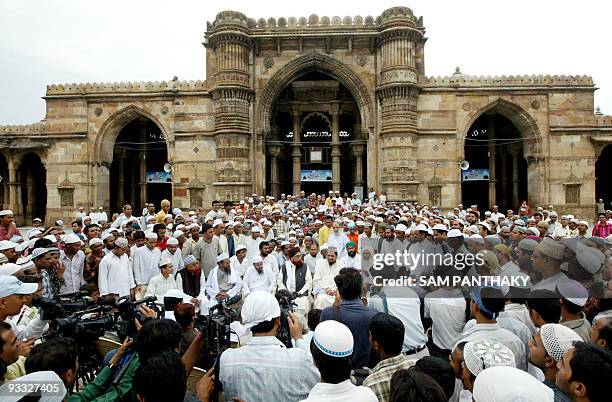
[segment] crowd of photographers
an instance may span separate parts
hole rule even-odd
[[[531,211],[525,203],[517,212],[479,211],[476,205],[464,210],[462,205],[445,214],[434,206],[388,202],[385,195],[369,194],[367,201],[332,193],[326,196],[246,197],[237,204],[213,202],[212,209],[183,211],[162,200],[159,211],[150,203],[135,217],[130,204],[109,219],[101,209],[86,213],[81,207],[68,229],[61,220],[45,229],[39,219],[24,235],[14,224],[12,211],[0,211],[0,373],[5,383],[0,389],[0,401],[22,399],[16,384],[56,384],[33,392],[43,400],[98,401],[130,400],[151,401],[209,400],[278,401],[504,401],[519,397],[526,401],[608,401],[606,379],[612,375],[612,211],[602,211],[595,226],[568,214],[559,217],[552,207]],[[113,351],[100,355],[99,338],[117,342]]]

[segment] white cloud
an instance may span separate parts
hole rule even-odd
[[[240,11],[252,18],[311,15],[378,15],[387,8],[398,5],[397,1],[382,0],[370,2],[312,0],[307,2],[249,1],[176,1],[143,0],[92,2],[69,0],[3,0],[0,4],[0,52],[3,56],[0,69],[3,84],[0,88],[0,124],[27,123],[40,120],[45,113],[43,97],[47,84],[67,82],[169,80],[176,74],[181,79],[205,79],[205,50],[201,44],[207,21],[212,21],[220,10],[231,9]],[[496,2],[492,1],[421,1],[402,3],[412,8],[416,16],[423,16],[429,39],[425,50],[427,75],[449,75],[458,64],[464,73],[475,75],[528,74],[589,74],[598,86],[595,103],[605,112],[612,115],[612,62],[606,55],[610,32],[608,19],[612,6],[605,2],[535,1]]]

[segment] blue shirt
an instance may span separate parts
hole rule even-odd
[[[353,369],[360,369],[368,364],[370,352],[369,331],[369,323],[372,317],[378,313],[376,310],[364,306],[360,299],[343,300],[338,308],[333,307],[328,307],[323,310],[321,314],[320,322],[328,320],[336,320],[346,325],[350,330],[354,339],[354,351],[352,357]]]

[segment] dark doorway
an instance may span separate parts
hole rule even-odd
[[[40,218],[44,223],[46,214],[47,195],[46,180],[46,170],[39,156],[34,153],[28,153],[23,157],[17,173],[17,177],[19,182],[21,203],[23,210],[23,218],[26,224],[30,224],[34,218]]]
[[[134,210],[135,214],[139,214],[145,203],[152,202],[159,210],[161,200],[166,199],[172,202],[172,183],[171,174],[167,174],[164,170],[164,166],[168,161],[168,155],[166,139],[157,125],[148,118],[137,118],[126,125],[121,131],[114,145],[113,160],[110,170],[110,206],[112,212],[121,211],[122,205],[131,204]]]
[[[523,139],[517,127],[506,117],[498,113],[487,113],[479,117],[471,127],[467,134],[465,142],[465,159],[469,164],[468,170],[462,172],[462,202],[464,206],[478,205],[479,209],[486,210],[497,204],[501,212],[510,209],[516,210],[522,200],[527,200],[527,163],[524,157],[523,148]],[[495,200],[489,200],[490,175],[492,174],[490,162],[494,156],[495,170]]]
[[[595,169],[595,174],[596,180],[595,182],[597,203],[599,199],[602,199],[606,210],[612,209],[612,145],[606,145],[603,149],[596,162]]]

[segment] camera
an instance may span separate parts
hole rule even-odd
[[[279,304],[281,313],[280,318],[280,326],[276,336],[287,348],[292,348],[291,336],[287,319],[290,314],[294,312],[294,307],[298,307],[293,301],[299,296],[294,292],[293,294],[284,288],[283,290],[278,290],[275,296]]]
[[[205,353],[201,358],[204,367],[210,367],[217,358],[226,349],[230,347],[230,332],[231,334],[230,324],[237,319],[238,315],[237,311],[228,307],[240,301],[241,297],[239,294],[233,297],[225,299],[209,309],[209,315],[201,315],[196,319],[195,328],[202,331],[206,334],[204,347],[202,349]]]
[[[162,316],[160,311],[155,302],[157,299],[154,295],[140,300],[131,302],[129,296],[125,296],[118,299],[116,305],[118,312],[119,318],[116,323],[116,327],[119,338],[122,342],[127,336],[134,338],[137,332],[135,321],[136,318],[140,323],[144,323],[146,317],[143,316],[139,309],[140,305],[144,305],[157,312],[159,318]]]

